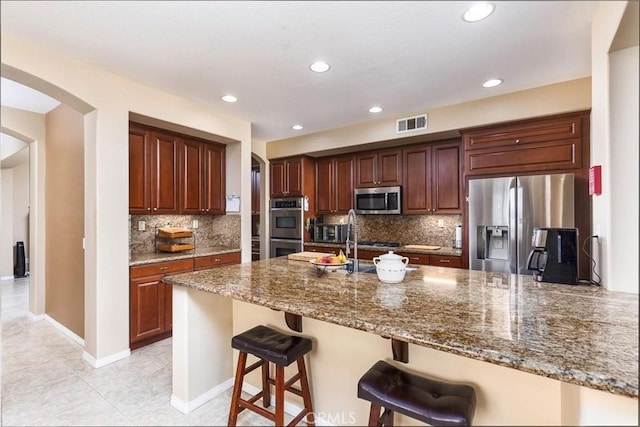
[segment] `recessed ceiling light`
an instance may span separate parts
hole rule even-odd
[[[295,130],[302,130],[303,128],[303,126],[298,124],[294,125],[291,128]]]
[[[485,2],[480,2],[482,3],[477,3],[465,11],[462,17],[464,21],[469,22],[476,22],[484,19],[490,15],[494,11],[495,7],[494,3]]]
[[[369,109],[369,112],[374,113],[378,113],[382,111],[382,108],[378,106],[374,106]]]
[[[326,63],[322,61],[317,61],[310,65],[310,69],[315,72],[320,73],[327,72],[330,68],[329,64]]]
[[[226,102],[232,103],[237,102],[237,98],[235,96],[231,95],[225,95],[221,97],[222,100]]]
[[[503,81],[502,79],[490,79],[483,83],[483,87],[488,88],[496,87],[496,86],[500,85]]]

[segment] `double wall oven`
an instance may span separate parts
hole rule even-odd
[[[301,197],[293,197],[291,198],[281,198],[271,199],[270,204],[270,256],[271,258],[299,252],[303,250],[304,224],[304,199]]]

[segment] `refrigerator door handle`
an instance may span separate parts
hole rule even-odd
[[[509,204],[509,222],[508,226],[509,240],[509,265],[511,273],[518,273],[518,269],[517,232],[517,190],[517,181],[515,178],[510,180],[508,192]]]

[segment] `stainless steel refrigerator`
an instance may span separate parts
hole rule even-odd
[[[543,175],[478,179],[469,179],[468,217],[469,221],[469,265],[471,270],[478,270],[524,274],[532,274],[527,269],[527,258],[531,250],[532,231],[534,227],[574,227],[575,218],[574,209],[574,174],[569,174]]]

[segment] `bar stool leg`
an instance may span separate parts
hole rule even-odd
[[[379,425],[380,418],[381,406],[372,403],[370,408],[370,412],[368,426],[371,427],[375,427]]]
[[[284,394],[285,390],[284,385],[284,366],[278,365],[276,363],[275,392],[275,426],[284,426]]]
[[[244,376],[244,372],[246,364],[247,357],[247,353],[241,352],[239,354],[237,367],[233,390],[229,416],[228,421],[228,426],[235,426],[237,422],[237,419],[239,411],[239,405],[238,403],[241,395],[242,387]]]
[[[271,396],[269,380],[269,369],[270,365],[268,361],[264,359],[262,366],[262,382],[263,394],[262,398],[263,402],[263,408],[269,408],[271,401]]]
[[[304,357],[300,357],[297,361],[298,370],[300,374],[300,383],[302,394],[304,406],[308,413],[306,417],[308,427],[314,427],[315,423],[309,384],[308,381],[305,364]]]

